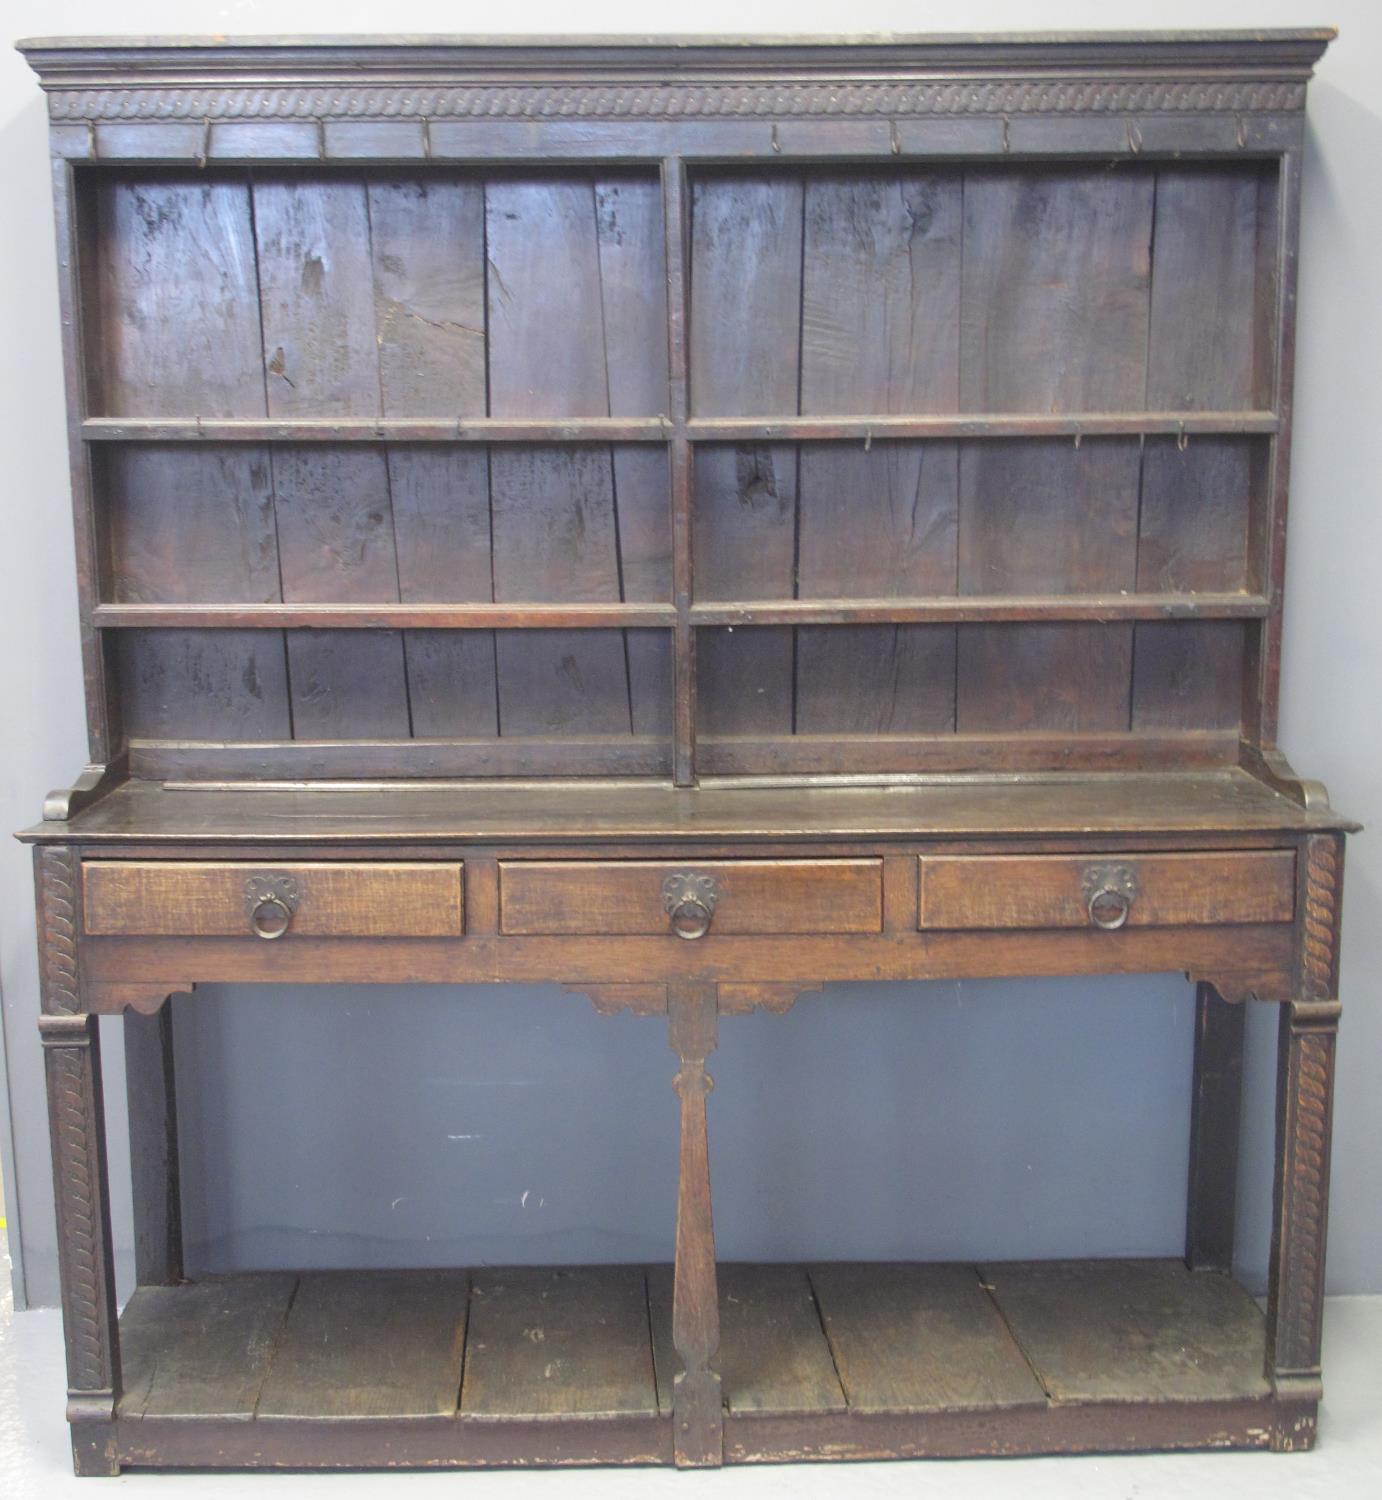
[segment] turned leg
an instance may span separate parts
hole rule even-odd
[[[174,1285],[183,1278],[182,1234],[173,1051],[172,1006],[168,1000],[151,1016],[127,1009],[124,1019],[126,1089],[130,1132],[136,1280],[139,1285]]]
[[[719,1374],[710,1366],[718,1349],[720,1332],[707,1139],[706,1098],[713,1084],[705,1069],[705,1059],[716,1045],[717,995],[714,984],[687,982],[668,986],[669,1038],[681,1064],[674,1083],[680,1099],[680,1157],[673,1302],[673,1342],[682,1365],[673,1386],[674,1453],[677,1466],[717,1466],[723,1459],[722,1411]]]
[[[1206,1269],[1232,1272],[1233,1262],[1245,1005],[1226,1003],[1211,984],[1199,983],[1196,990],[1196,1018],[1185,1259],[1190,1270]]]
[[[42,1008],[40,1030],[44,1048],[57,1221],[59,1258],[74,1469],[79,1474],[117,1474],[120,1469],[114,1451],[112,1420],[118,1393],[118,1338],[97,1018],[80,1012],[77,966],[78,895],[73,852],[63,847],[36,850]]]

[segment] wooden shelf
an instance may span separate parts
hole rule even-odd
[[[1187,410],[1146,412],[825,415],[691,418],[684,426],[685,437],[695,442],[1077,437],[1160,435],[1273,435],[1281,428],[1278,416],[1270,410],[1218,411]],[[194,415],[173,418],[91,416],[82,423],[82,437],[91,442],[168,442],[211,441],[540,443],[545,442],[664,442],[677,430],[668,416],[529,419],[470,417],[201,418]]]
[[[701,442],[921,439],[1081,437],[1159,435],[1270,435],[1280,430],[1278,415],[1268,410],[1220,411],[1184,410],[1145,412],[1030,413],[805,416],[694,418],[686,425],[689,438]]]
[[[691,610],[692,623],[698,626],[926,623],[976,623],[1042,621],[1087,621],[1100,623],[1124,620],[1221,619],[1266,618],[1271,602],[1264,596],[1244,593],[1130,594],[1037,596],[960,596],[826,600],[805,599],[737,601],[695,604]]]
[[[264,628],[268,629],[327,628],[366,629],[575,629],[669,627],[678,619],[675,607],[669,604],[598,603],[586,604],[546,603],[364,604],[176,604],[108,603],[95,606],[93,620],[100,628]]]
[[[694,626],[837,625],[907,623],[991,623],[995,622],[1232,619],[1265,618],[1271,602],[1261,595],[1225,594],[1164,594],[1051,597],[980,596],[822,601],[800,600],[731,601],[693,605],[689,616]],[[94,623],[104,629],[160,628],[515,629],[671,628],[679,616],[671,604],[391,604],[184,604],[106,603],[94,607]]]
[[[627,1267],[242,1275],[135,1291],[120,1321],[125,1386],[117,1409],[116,1444],[125,1463],[340,1466],[385,1461],[384,1453],[339,1440],[352,1425],[394,1437],[386,1461],[473,1465],[495,1461],[487,1435],[502,1428],[538,1461],[656,1463],[670,1460],[673,1377],[671,1268]],[[1049,1452],[1146,1446],[1153,1430],[1165,1446],[1266,1447],[1283,1415],[1264,1376],[1265,1322],[1253,1300],[1227,1275],[1189,1272],[1178,1261],[1101,1261],[996,1265],[851,1264],[720,1267],[720,1357],[728,1461],[763,1461],[781,1457],[866,1457],[886,1437],[911,1453]]]
[[[361,417],[256,419],[188,417],[168,418],[92,417],[82,423],[82,437],[91,442],[180,442],[204,440],[222,442],[357,442],[568,443],[661,442],[670,434],[670,424],[665,417],[594,417],[545,420],[473,417]]]

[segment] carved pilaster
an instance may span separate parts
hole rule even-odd
[[[41,1001],[44,1014],[75,1014],[81,1009],[77,964],[78,896],[76,856],[70,848],[63,846],[45,846],[35,849],[35,872]]]
[[[681,1104],[680,1160],[673,1304],[673,1342],[682,1364],[673,1386],[674,1453],[678,1466],[718,1466],[724,1459],[720,1376],[711,1365],[719,1346],[720,1332],[708,1152],[706,1101],[713,1085],[704,1062],[716,1045],[717,997],[714,984],[688,982],[669,985],[669,1040],[681,1063],[673,1082]]]
[[[1338,835],[1322,834],[1309,837],[1305,843],[1302,878],[1301,992],[1305,998],[1331,1000],[1337,997],[1337,972],[1340,902],[1342,891],[1342,844]]]
[[[1300,936],[1297,998],[1281,1008],[1278,1048],[1277,1155],[1269,1292],[1267,1371],[1279,1395],[1311,1403],[1319,1400],[1321,1327],[1324,1286],[1335,1055],[1340,1006],[1337,999],[1339,926],[1342,889],[1342,840],[1335,834],[1318,834],[1305,840],[1299,873]],[[1276,1446],[1307,1447],[1314,1441],[1312,1417],[1298,1422]]]
[[[39,1025],[44,1047],[68,1379],[68,1417],[73,1426],[73,1452],[78,1473],[116,1473],[110,1440],[110,1423],[118,1393],[118,1340],[101,1086],[98,1021],[82,1011],[78,964],[80,901],[76,852],[65,846],[44,846],[35,851],[41,1014]]]
[[[1339,1007],[1326,1001],[1283,1006],[1278,1047],[1278,1141],[1268,1317],[1269,1335],[1268,1370],[1280,1391],[1317,1387],[1320,1368],[1321,1322],[1324,1280],[1335,1048]]]
[[[110,1420],[117,1394],[118,1346],[100,1075],[98,1021],[90,1016],[45,1016],[41,1024],[46,1064],[69,1394],[69,1419],[76,1425]],[[102,1440],[74,1432],[74,1452],[101,1467]]]

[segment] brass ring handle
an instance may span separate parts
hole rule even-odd
[[[249,918],[251,929],[260,939],[273,940],[280,938],[288,931],[293,915],[292,910],[282,898],[272,893],[266,893],[251,908]]]
[[[1127,922],[1131,907],[1131,896],[1125,891],[1105,884],[1091,894],[1088,904],[1088,914],[1092,924],[1106,932],[1121,929]]]
[[[719,885],[713,876],[691,871],[682,871],[669,874],[663,883],[662,893],[664,910],[668,913],[672,932],[682,939],[693,940],[703,937],[709,930],[719,896]]]
[[[678,937],[688,940],[702,938],[709,930],[713,914],[712,908],[697,896],[687,894],[673,907],[670,916],[672,929]]]

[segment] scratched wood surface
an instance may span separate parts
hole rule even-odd
[[[474,1273],[461,1411],[468,1414],[531,1413],[535,1414],[656,1412],[657,1404],[645,1278],[642,1267],[575,1267],[555,1270],[525,1267]]]
[[[352,1417],[541,1418],[670,1414],[679,1361],[673,1345],[670,1265],[236,1275],[137,1290],[120,1319],[125,1372],[121,1419],[196,1417],[265,1422]],[[720,1347],[717,1359],[727,1411],[760,1416],[982,1410],[1012,1414],[1064,1403],[1219,1401],[1263,1397],[1264,1319],[1251,1298],[1226,1273],[1189,1271],[1177,1261],[1117,1260],[968,1265],[895,1263],[729,1264],[719,1267]]]

